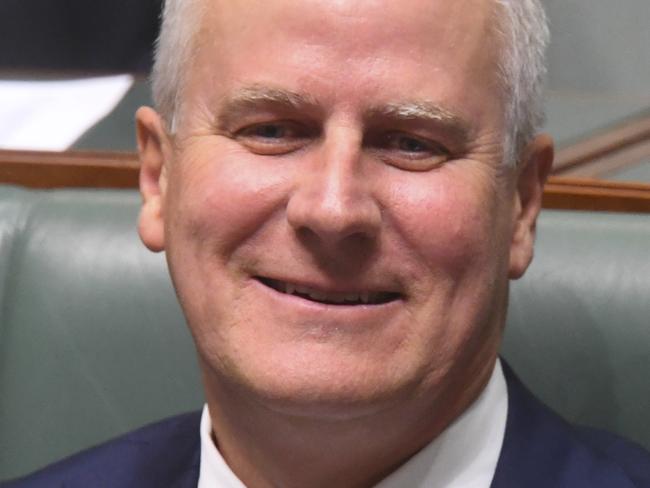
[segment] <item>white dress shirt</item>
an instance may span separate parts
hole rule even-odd
[[[498,359],[487,386],[473,404],[435,439],[390,475],[379,483],[375,488],[489,488],[496,469],[505,432],[508,403],[506,382]],[[198,488],[246,488],[228,466],[213,442],[211,436],[212,428],[207,404],[203,410],[200,429],[201,443],[200,471]]]

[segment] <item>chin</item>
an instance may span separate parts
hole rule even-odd
[[[204,364],[211,371],[207,376],[211,382],[206,388],[227,389],[230,396],[235,390],[238,397],[258,404],[270,410],[290,416],[332,419],[351,419],[379,413],[416,396],[418,391],[425,382],[420,368],[390,368],[385,359],[370,363],[359,363],[359,357],[353,358],[322,351],[320,355],[312,351],[292,361],[286,354],[262,358],[258,356],[244,363],[236,362],[244,367],[220,369]]]

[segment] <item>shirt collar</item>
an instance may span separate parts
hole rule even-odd
[[[223,458],[213,442],[211,421],[207,404],[205,404],[202,413],[200,427],[201,446],[200,465],[198,488],[247,488],[232,471]]]
[[[467,409],[435,439],[394,472],[378,484],[375,488],[402,488],[406,486],[416,488],[489,488],[497,466],[505,431],[508,405],[507,388],[500,361],[497,360],[491,377],[483,391],[471,406]],[[207,404],[203,409],[200,428],[201,446],[200,474],[197,488],[246,488],[228,466],[215,446],[211,434],[212,428]]]

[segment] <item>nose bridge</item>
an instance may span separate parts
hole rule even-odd
[[[360,137],[345,128],[331,130],[332,134],[323,146],[321,155],[317,162],[317,168],[311,182],[318,205],[322,206],[324,211],[328,210],[337,213],[347,213],[346,208],[353,206],[356,200],[360,200],[364,197],[363,193],[368,190],[362,182],[360,177],[363,170],[361,166],[361,142]]]
[[[363,235],[369,237],[375,234],[379,225],[380,215],[379,209],[374,197],[370,180],[366,177],[362,162],[362,135],[349,126],[341,126],[331,129],[327,132],[321,145],[315,150],[314,159],[305,166],[305,172],[301,177],[287,208],[288,218],[292,226],[297,229],[308,229],[322,240],[337,241],[352,235]]]

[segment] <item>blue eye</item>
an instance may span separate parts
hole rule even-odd
[[[263,138],[273,139],[277,139],[282,138],[286,136],[286,128],[280,125],[274,124],[260,124],[262,125],[255,126],[252,130],[252,135]]]
[[[409,171],[427,171],[439,166],[450,159],[450,152],[442,145],[436,141],[407,132],[397,131],[382,132],[371,134],[366,141],[366,145],[371,148],[387,163],[398,168]]]
[[[402,153],[406,156],[417,157],[422,157],[435,156],[448,153],[440,144],[423,138],[400,132],[391,132],[384,135],[384,140],[379,144],[385,149],[391,151],[397,151]]]
[[[415,152],[415,153],[429,150],[429,148],[426,144],[419,140],[411,137],[400,136],[397,145],[400,150],[408,152]]]
[[[290,153],[308,144],[313,138],[308,128],[302,124],[291,121],[281,121],[262,122],[249,125],[242,128],[234,133],[234,138],[253,153],[265,155],[278,155]]]

